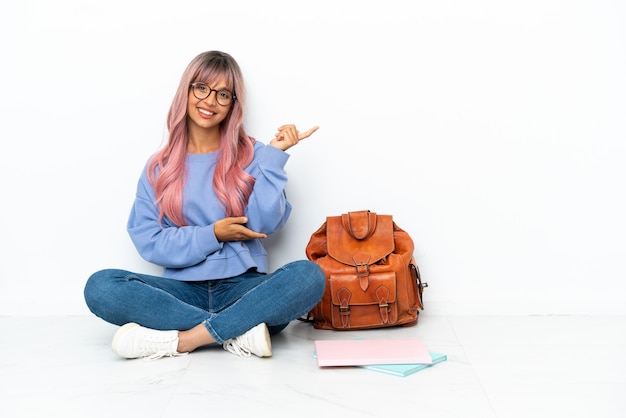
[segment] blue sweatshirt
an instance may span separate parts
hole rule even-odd
[[[214,234],[214,223],[226,217],[212,186],[214,169],[217,162],[218,152],[205,154],[188,154],[186,159],[187,179],[183,193],[183,214],[189,226],[178,227],[165,217],[161,224],[158,219],[159,212],[155,200],[155,192],[148,180],[145,167],[138,182],[136,197],[128,221],[127,230],[140,255],[146,260],[164,268],[163,277],[187,281],[196,281],[226,278],[239,275],[254,267],[263,274],[268,271],[267,254],[261,239],[245,241],[219,242]],[[287,200],[285,190],[287,179],[284,167],[290,155],[285,152],[257,141],[254,147],[254,159],[245,171],[255,177],[256,181],[246,208],[247,227],[252,230],[270,235],[284,226],[291,212],[291,205]]]

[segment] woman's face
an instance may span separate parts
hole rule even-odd
[[[227,105],[223,105],[218,102],[218,95],[221,96],[220,101],[225,102],[229,94],[233,95],[226,87],[225,79],[222,78],[212,85],[201,83],[195,83],[189,89],[187,111],[189,123],[205,129],[213,129],[219,127],[220,123],[226,118],[233,104],[234,98]],[[205,97],[200,99],[197,97]]]

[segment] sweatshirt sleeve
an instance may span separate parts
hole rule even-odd
[[[214,229],[214,224],[203,226],[187,226],[179,227],[164,218],[162,223],[158,221],[159,212],[155,202],[154,190],[148,181],[145,169],[138,182],[136,197],[127,224],[127,230],[138,252],[145,260],[166,268],[181,268],[193,266],[205,260],[208,255],[221,249],[222,245],[215,236]]]
[[[257,142],[255,160],[251,165],[249,171],[256,179],[253,190],[250,196],[246,210],[246,215],[248,219],[248,227],[254,231],[271,234],[282,228],[288,220],[292,207],[287,199],[285,189],[288,181],[286,172],[284,168],[289,158],[289,154],[275,147]]]

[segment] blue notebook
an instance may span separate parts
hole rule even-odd
[[[432,360],[432,364],[389,364],[367,365],[357,366],[367,369],[389,374],[404,377],[410,375],[447,360],[447,356],[444,354],[430,352]]]

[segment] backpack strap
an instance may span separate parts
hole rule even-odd
[[[375,231],[377,218],[376,213],[367,210],[362,211],[353,211],[342,215],[342,223],[345,230],[354,238],[358,240],[362,240],[368,237]]]

